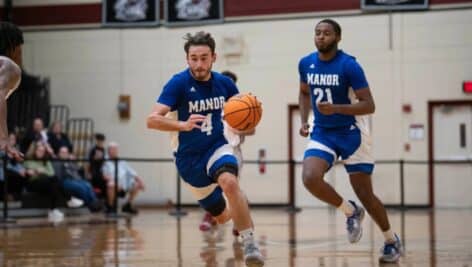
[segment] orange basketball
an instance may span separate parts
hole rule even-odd
[[[250,94],[243,94],[231,97],[224,105],[224,115],[223,119],[228,123],[230,127],[242,131],[250,130],[256,127],[260,120],[262,115],[262,108],[261,104],[254,95]]]

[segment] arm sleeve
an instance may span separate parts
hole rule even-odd
[[[24,165],[25,169],[31,169],[32,167],[32,161],[28,160],[26,160],[23,165]]]
[[[114,177],[114,172],[112,168],[112,164],[114,164],[114,162],[113,162],[108,161],[103,164],[102,171],[103,175],[110,176]]]
[[[168,106],[171,108],[171,111],[175,111],[177,109],[179,97],[180,89],[180,84],[177,80],[175,76],[164,86],[164,87],[160,95],[157,100],[157,102]]]
[[[298,66],[298,70],[299,74],[300,82],[307,83],[306,75],[303,74],[303,66],[304,61],[302,58],[299,62]]]
[[[129,175],[129,177],[133,177],[138,176],[136,171],[126,162],[125,163],[127,175]]]
[[[54,176],[55,174],[51,161],[47,161],[46,168],[46,175],[50,176]]]
[[[368,87],[369,86],[363,70],[359,63],[354,59],[347,61],[347,63],[345,69],[349,84],[352,88],[352,89],[356,90]]]

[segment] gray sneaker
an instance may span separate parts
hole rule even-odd
[[[244,259],[247,267],[260,267],[264,266],[264,258],[259,250],[258,246],[253,242],[248,242],[244,244]]]
[[[381,250],[382,255],[380,256],[379,261],[382,263],[396,263],[399,259],[402,254],[403,256],[403,246],[401,241],[397,235],[395,233],[395,239],[396,239],[395,243],[385,243]]]
[[[350,243],[355,243],[359,241],[361,239],[362,235],[362,226],[361,224],[365,214],[365,209],[357,205],[354,201],[349,200],[349,201],[353,206],[355,208],[354,212],[351,216],[347,218],[346,224],[347,224],[348,239]]]

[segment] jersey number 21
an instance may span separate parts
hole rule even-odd
[[[316,103],[317,103],[321,102],[324,97],[325,93],[326,94],[327,102],[331,103],[331,104],[333,103],[332,94],[330,88],[325,88],[324,90],[321,88],[315,88],[313,91],[314,96],[316,96]]]

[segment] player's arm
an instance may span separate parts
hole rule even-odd
[[[308,136],[309,132],[309,126],[308,121],[309,113],[311,109],[311,102],[310,91],[309,93],[310,88],[308,84],[304,82],[300,81],[299,100],[299,106],[301,118],[301,122],[300,135],[304,136],[304,137]]]
[[[13,157],[19,159],[22,157],[22,154],[17,151],[9,145],[8,135],[7,120],[7,104],[6,100],[10,93],[14,91],[18,85],[21,79],[21,69],[14,62],[9,59],[5,57],[0,57],[0,149],[5,149],[8,154]]]
[[[358,102],[350,104],[334,104],[326,102],[321,102],[317,104],[318,110],[323,114],[328,115],[336,113],[347,115],[361,115],[370,114],[375,111],[375,106],[373,98],[364,72],[360,64],[353,58],[350,60],[348,60],[344,66],[344,73],[347,79],[350,86],[354,91]]]
[[[254,135],[256,130],[254,129],[256,128],[254,128],[244,131],[242,131],[242,134],[246,136],[250,136]]]
[[[206,116],[198,114],[191,114],[186,121],[181,121],[169,118],[166,117],[166,114],[172,110],[169,106],[160,103],[156,103],[152,111],[147,118],[147,127],[150,129],[154,129],[164,131],[190,131],[195,128],[201,128],[200,123],[206,119]]]
[[[351,104],[332,104],[327,102],[323,102],[317,103],[318,110],[325,115],[330,115],[335,113],[347,115],[361,115],[370,114],[375,111],[375,104],[369,88],[368,87],[360,89],[354,91],[358,102]]]
[[[224,126],[226,127],[233,133],[239,135],[246,136],[250,136],[255,134],[255,128],[247,130],[238,130],[234,128],[233,128],[227,124]]]
[[[14,90],[18,85],[21,78],[21,71],[19,67],[14,62],[9,59],[5,57],[0,57],[0,139],[8,139],[8,131],[6,122],[7,118],[7,106],[6,99],[9,94],[9,92]]]
[[[18,86],[21,79],[21,70],[19,66],[7,57],[0,56],[0,90],[2,91],[6,91],[4,95],[8,95],[9,91],[11,91],[15,90],[17,86]]]

